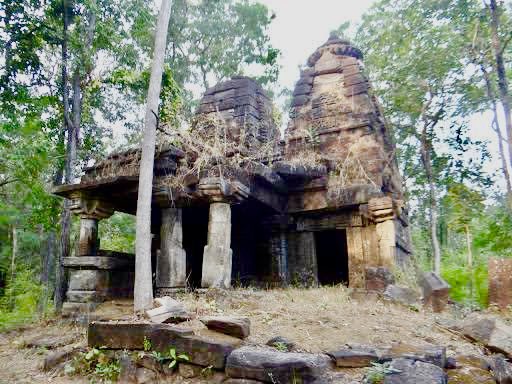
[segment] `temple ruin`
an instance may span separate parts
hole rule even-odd
[[[154,289],[158,296],[183,287],[230,287],[235,283],[271,287],[293,284],[308,285],[345,283],[352,287],[364,286],[364,268],[372,266],[394,267],[405,262],[410,254],[407,214],[404,207],[401,182],[390,132],[362,68],[362,52],[346,41],[332,36],[309,57],[294,90],[289,121],[283,139],[273,119],[272,103],[257,82],[247,77],[234,77],[207,90],[200,103],[195,120],[188,134],[166,142],[157,148],[155,158],[152,213]],[[115,154],[87,169],[79,184],[57,186],[55,193],[69,199],[72,211],[81,218],[79,243],[75,255],[63,261],[69,276],[65,307],[70,310],[92,306],[107,299],[133,295],[134,255],[102,250],[98,236],[98,222],[117,211],[136,214],[139,151],[135,149]]]

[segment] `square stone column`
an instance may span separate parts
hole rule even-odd
[[[87,215],[81,216],[80,225],[80,232],[78,248],[78,256],[96,256],[99,248],[98,229],[98,218],[94,218]]]
[[[167,208],[162,210],[161,239],[161,244],[160,251],[157,255],[156,264],[156,284],[157,288],[177,288],[186,286],[186,254],[182,244],[183,239],[182,218],[182,210],[179,208]]]
[[[215,201],[210,203],[209,213],[208,236],[207,246],[204,247],[201,285],[205,288],[217,287],[224,288],[229,288],[231,284],[232,258],[232,251],[230,247],[231,237],[231,208],[229,203]]]

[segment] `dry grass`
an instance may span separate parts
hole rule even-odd
[[[338,348],[347,343],[370,344],[376,346],[386,346],[398,341],[417,345],[436,344],[447,346],[452,353],[476,350],[474,346],[442,330],[435,325],[436,318],[453,316],[449,313],[437,315],[424,311],[417,312],[403,306],[377,300],[358,301],[350,298],[348,289],[342,286],[310,289],[278,289],[263,291],[244,289],[229,291],[213,291],[202,294],[189,293],[180,295],[179,299],[185,303],[190,310],[200,315],[223,314],[246,316],[251,318],[251,332],[250,341],[256,343],[264,343],[273,337],[279,335],[294,341],[303,351],[318,352]]]
[[[438,315],[425,311],[416,312],[406,307],[374,299],[355,300],[350,298],[350,290],[342,286],[309,289],[279,289],[269,290],[237,289],[227,291],[217,290],[184,293],[176,295],[188,308],[199,316],[216,314],[246,316],[251,319],[251,335],[246,342],[261,344],[278,335],[285,337],[296,343],[299,350],[311,352],[327,351],[341,347],[348,343],[365,344],[380,347],[399,342],[418,346],[432,344],[445,346],[449,355],[479,353],[476,346],[436,325],[437,319],[451,319],[455,316],[448,312]],[[0,334],[0,383],[86,383],[75,377],[68,378],[59,373],[43,373],[38,368],[47,352],[23,348],[22,341],[37,335],[51,335],[76,334],[78,339],[85,343],[85,329],[71,326],[56,322],[44,324],[36,324],[23,331]],[[100,311],[101,316],[120,318],[123,314],[129,319],[132,315],[132,308],[127,300],[120,303],[106,303]],[[365,369],[343,370],[348,383],[361,380]],[[200,328],[202,324],[193,320],[188,326]],[[198,384],[200,380],[179,381]]]

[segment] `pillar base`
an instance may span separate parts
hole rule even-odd
[[[232,256],[232,249],[223,246],[205,245],[203,256],[202,277],[201,286],[204,288],[230,288],[231,284]]]

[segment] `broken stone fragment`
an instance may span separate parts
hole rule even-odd
[[[230,378],[232,379],[227,379],[227,380],[222,383],[224,384],[255,384],[262,383],[261,381],[246,379],[236,379]]]
[[[489,316],[474,315],[467,318],[456,326],[464,335],[472,340],[482,344],[491,351],[498,353],[502,353],[512,358],[512,327],[506,324],[498,318]]]
[[[368,349],[364,348],[343,348],[335,351],[327,352],[327,355],[331,356],[334,360],[337,367],[352,368],[357,368],[370,366],[372,362],[377,362],[379,359],[377,354],[375,350]]]
[[[493,377],[489,371],[476,368],[468,366],[464,366],[459,368],[450,370],[447,372],[448,380],[449,384],[497,384]]]
[[[382,348],[377,351],[381,362],[389,361],[394,359],[403,358],[409,359],[415,361],[420,361],[435,365],[441,368],[444,368],[446,364],[446,347],[432,345],[426,346],[417,346],[401,343],[397,343],[388,348]]]
[[[71,344],[76,340],[76,335],[59,335],[57,336],[38,336],[28,340],[24,341],[24,345],[29,348],[55,349],[55,348]]]
[[[441,368],[435,365],[419,361],[412,361],[414,360],[400,358],[392,361],[390,365],[390,369],[396,372],[386,374],[383,384],[447,384],[447,376]]]
[[[177,323],[190,320],[193,317],[186,310],[185,306],[180,302],[169,297],[165,297],[161,298],[157,298],[153,301],[156,307],[145,312],[146,317],[152,322],[157,323]]]
[[[420,280],[420,284],[423,292],[424,306],[431,307],[434,312],[442,312],[448,303],[450,286],[439,276],[432,272],[427,272],[422,275]]]
[[[235,350],[228,357],[226,367],[226,374],[232,378],[259,380],[268,383],[291,383],[295,382],[308,383],[313,383],[318,379],[328,370],[332,368],[333,364],[331,360],[328,356],[320,354],[297,353],[293,352],[279,352],[273,349],[259,347],[247,346]]]
[[[410,306],[416,306],[419,302],[419,295],[413,290],[409,288],[396,285],[388,285],[384,293],[384,297],[395,302],[405,305]]]
[[[207,328],[224,334],[243,339],[249,336],[250,332],[250,322],[249,318],[245,317],[217,316],[201,317],[200,320]]]
[[[497,355],[493,356],[490,362],[492,374],[498,384],[512,384],[512,364],[507,361],[503,356]]]
[[[42,367],[43,371],[48,371],[56,367],[60,364],[71,359],[77,354],[86,350],[82,347],[78,347],[75,345],[70,345],[62,348],[62,349],[51,352],[46,356],[43,362]]]

